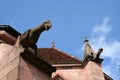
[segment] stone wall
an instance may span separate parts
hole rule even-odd
[[[35,66],[29,62],[25,60],[21,57],[20,58],[20,64],[18,78],[20,80],[51,80],[51,77],[45,73],[41,70],[37,68],[35,67],[37,66]]]
[[[18,72],[19,63],[20,55],[19,57],[20,54],[23,50],[22,46],[20,49],[20,47],[18,48],[17,46],[13,46],[5,43],[1,43],[0,46],[0,80],[17,80]]]
[[[70,67],[72,68],[68,67],[70,68],[65,67],[67,68],[62,68],[62,67],[57,69],[57,71],[52,74],[52,76],[53,78],[57,76],[58,75],[64,79],[65,80],[105,80],[104,77],[102,69],[100,65],[92,61],[89,61],[85,67],[84,68],[80,68]],[[55,80],[57,80],[56,78]]]
[[[7,43],[0,43],[0,80],[51,80],[51,76],[45,73],[44,74],[44,70],[43,72],[42,69],[37,68],[37,67],[28,61],[24,60],[20,55],[20,53],[22,53],[24,49],[25,48],[23,48],[19,46],[6,44]]]

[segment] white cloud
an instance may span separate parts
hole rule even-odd
[[[117,66],[120,64],[120,57],[119,59],[120,53],[120,42],[115,39],[114,38],[114,42],[113,40],[112,42],[110,38],[108,42],[107,34],[109,34],[109,33],[112,29],[112,28],[109,24],[109,18],[105,17],[102,24],[98,25],[93,28],[92,35],[92,39],[90,41],[93,48],[94,49],[96,50],[100,47],[102,47],[104,50],[101,56],[101,57],[105,59],[106,58],[107,58],[111,61],[107,62],[108,64],[103,66],[103,70],[109,75],[113,77],[115,76],[111,74],[115,73],[119,73],[118,67],[114,67]]]
[[[113,61],[115,57],[116,58],[120,59],[118,56],[120,51],[120,42],[116,40],[112,41],[111,42],[109,38],[109,42],[107,39],[106,41],[107,35],[112,29],[112,27],[108,24],[109,18],[104,18],[103,23],[100,25],[94,27],[92,33],[93,31],[92,36],[91,43],[93,48],[96,50],[100,47],[103,47],[104,48],[104,52],[102,53],[105,53],[101,55],[104,57],[111,58]]]
[[[109,22],[109,18],[107,17],[105,17],[103,23],[100,25],[96,25],[93,29],[92,33],[95,37],[95,35],[98,36],[106,36],[104,35],[108,34],[108,32],[110,32],[112,28],[108,23]]]

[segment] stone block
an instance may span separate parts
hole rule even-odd
[[[27,70],[21,67],[20,66],[19,71],[18,80],[35,80],[33,77],[33,76],[30,71]]]
[[[4,77],[0,79],[1,80],[7,80],[7,76],[4,76]]]
[[[70,68],[72,69],[62,68],[62,67],[57,69],[57,71],[52,74],[52,78],[53,78],[57,75],[58,75],[66,80],[105,80],[104,77],[102,69],[100,65],[101,64],[98,64],[92,61],[89,61],[84,68]]]
[[[7,70],[6,72],[8,64],[8,57],[9,53],[13,50],[13,46],[3,43],[0,44],[0,50],[1,48],[0,53],[0,79],[4,76],[5,76],[6,73],[7,75]]]
[[[17,46],[13,46],[5,43],[1,43],[0,46],[0,50],[1,48],[0,53],[0,80],[5,76],[16,67],[19,65],[19,59],[20,55],[19,57],[20,53],[24,50],[22,47]]]
[[[16,58],[6,66],[0,71],[0,79],[8,74],[8,72],[9,72],[14,69],[14,68],[18,66],[19,62],[19,57]]]
[[[87,76],[87,78],[87,79],[92,80],[104,80],[104,77],[102,69],[100,65],[101,64],[98,64],[92,61],[89,61],[84,69],[84,75],[83,76]],[[83,79],[85,80],[86,78],[86,77]]]
[[[25,60],[21,57],[20,58],[20,62],[19,75],[19,80],[51,80],[51,77],[45,73],[41,70],[37,68],[32,64],[29,62]]]
[[[8,59],[8,58],[9,57],[5,56],[1,58],[0,63],[0,71],[6,66],[7,66],[8,61],[7,63]]]
[[[7,80],[17,80],[18,75],[17,77],[18,73],[18,66],[16,67],[7,74]]]

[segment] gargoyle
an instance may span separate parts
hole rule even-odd
[[[85,60],[87,56],[88,58],[88,56],[92,58],[93,61],[100,62],[103,60],[99,58],[101,53],[102,53],[103,49],[104,48],[100,48],[99,47],[98,52],[94,52],[94,51],[91,46],[90,47],[89,41],[86,37],[85,39],[84,43],[85,41],[85,47],[84,58]]]
[[[36,44],[39,38],[41,33],[46,30],[49,30],[51,27],[52,26],[49,20],[44,22],[41,24],[41,25],[36,27],[32,29],[29,29],[23,33],[23,34],[19,36],[19,43],[26,49],[28,49],[28,47],[33,47],[31,48],[35,49],[35,55],[37,55],[37,45]]]

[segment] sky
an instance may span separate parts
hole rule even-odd
[[[42,33],[37,44],[39,48],[47,48],[51,47],[51,44],[54,39],[55,47],[56,48],[76,57],[81,60],[83,59],[84,49],[84,37],[88,37],[89,40],[91,45],[96,52],[101,46],[104,50],[100,57],[104,59],[103,63],[102,64],[103,71],[110,76],[115,80],[120,80],[120,72],[119,68],[120,60],[119,55],[120,57],[120,37],[119,33],[120,27],[120,0],[69,0],[20,0],[1,0],[0,3],[0,25],[6,24],[11,26],[18,31],[18,32],[23,33],[27,30],[39,25],[43,22],[47,20],[50,20],[52,24],[52,28],[46,32]]]

